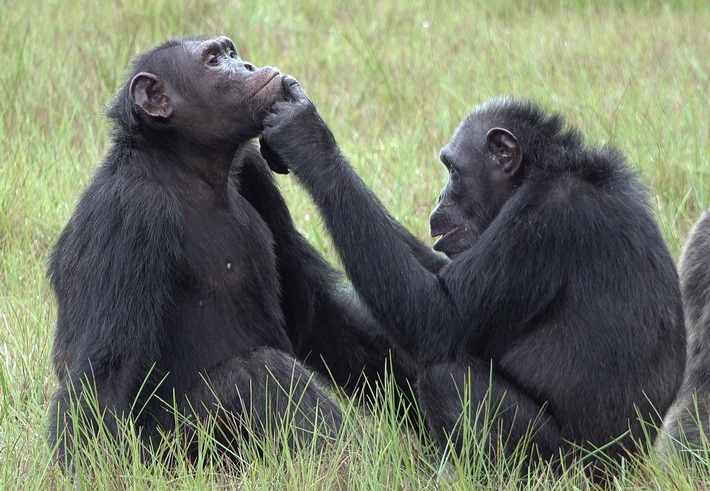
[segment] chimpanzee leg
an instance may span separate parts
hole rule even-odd
[[[560,443],[560,431],[555,421],[545,410],[511,382],[491,371],[487,363],[473,359],[470,363],[453,362],[439,363],[428,368],[419,376],[417,384],[418,400],[431,435],[442,448],[451,443],[457,452],[462,452],[464,442],[462,431],[465,425],[472,427],[471,438],[488,438],[490,455],[500,454],[509,455],[521,441],[533,442],[542,456],[549,458],[558,451]]]
[[[319,445],[336,437],[342,422],[341,412],[337,404],[321,386],[311,373],[290,355],[276,349],[264,347],[249,351],[224,361],[212,369],[190,389],[184,402],[180,406],[188,421],[204,423],[210,417],[214,418],[215,424],[211,437],[226,448],[238,452],[240,443],[262,439],[272,439],[276,444],[285,443],[292,447],[310,444],[315,437]],[[194,455],[198,445],[200,432],[195,432],[193,424],[185,424],[184,433],[190,440],[190,453]]]

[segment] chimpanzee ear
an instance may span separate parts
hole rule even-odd
[[[497,127],[489,130],[486,137],[487,147],[490,154],[499,163],[504,174],[508,176],[513,176],[519,170],[522,158],[522,154],[519,143],[515,135],[506,129]]]
[[[170,117],[173,111],[170,99],[166,92],[165,83],[155,75],[144,71],[134,76],[131,81],[129,91],[131,100],[147,114],[153,117],[166,119]]]

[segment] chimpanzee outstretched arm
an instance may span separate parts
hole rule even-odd
[[[391,344],[369,312],[346,284],[339,271],[332,267],[295,228],[286,204],[276,185],[272,174],[258,151],[251,143],[239,149],[233,168],[233,179],[240,193],[260,213],[274,235],[277,264],[282,290],[282,304],[287,331],[299,358],[326,376],[331,376],[338,385],[350,392],[365,381],[371,382],[383,375],[387,361],[390,356],[395,377],[402,386],[406,386],[406,379],[413,376],[413,370],[408,369],[406,363],[391,352]]]
[[[484,269],[503,259],[496,257],[475,257],[483,248],[472,248],[467,260],[479,264],[469,268],[442,268],[436,276],[415,258],[410,248],[403,247],[397,228],[381,203],[356,174],[341,154],[333,136],[311,102],[302,94],[298,85],[291,85],[295,102],[275,104],[262,138],[262,152],[268,160],[277,160],[292,170],[320,208],[351,281],[374,315],[396,338],[398,343],[418,358],[434,361],[442,357],[448,357],[463,348],[468,339],[442,339],[441,326],[456,326],[446,332],[463,334],[474,339],[500,305],[484,301]],[[535,312],[524,310],[525,305],[514,314],[524,320]],[[513,291],[511,285],[502,285],[500,290]],[[555,293],[541,292],[541,297],[552,297]],[[519,281],[508,276],[505,281]],[[471,296],[482,301],[472,301]],[[465,277],[456,272],[464,271]]]
[[[103,167],[80,201],[70,224],[62,234],[50,262],[50,277],[57,296],[58,316],[55,344],[54,367],[61,384],[53,405],[56,416],[50,419],[51,442],[59,441],[58,456],[67,463],[66,446],[70,440],[81,439],[82,435],[75,435],[68,412],[73,404],[85,408],[83,417],[94,418],[85,396],[85,387],[94,387],[106,426],[112,434],[116,431],[115,416],[128,414],[146,373],[159,357],[163,327],[162,320],[170,298],[180,255],[180,212],[162,186],[129,174],[138,171]]]
[[[232,171],[240,191],[262,216],[277,236],[292,236],[296,232],[284,201],[277,188],[273,177],[266,167],[261,156],[255,146],[250,142],[241,147],[235,157],[235,164]],[[409,248],[416,259],[431,272],[437,272],[450,261],[444,255],[437,253],[413,235],[395,219],[390,217],[392,225],[395,229],[401,241]],[[281,241],[277,238],[277,248]],[[279,172],[284,173],[284,169]]]
[[[331,133],[310,102],[302,96],[296,102],[277,104],[274,108],[275,113],[266,121],[267,128],[262,137],[262,152],[267,159],[280,159],[293,171],[309,192],[320,209],[349,276],[356,289],[377,319],[395,335],[399,344],[416,353],[421,349],[423,340],[418,338],[433,326],[461,324],[457,308],[439,279],[417,260],[409,247],[403,247],[397,228],[383,206],[358,177],[341,154]],[[422,326],[417,332],[411,332],[413,325]]]
[[[398,222],[383,208],[383,210],[390,218],[391,223],[395,230],[399,238],[408,248],[417,261],[429,271],[435,274],[439,272],[444,266],[450,262],[447,257],[434,251],[427,245],[413,235],[403,226]]]

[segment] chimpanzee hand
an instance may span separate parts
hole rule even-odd
[[[282,80],[287,101],[275,103],[264,120],[264,130],[260,138],[261,153],[273,171],[277,173],[286,174],[292,169],[298,175],[299,168],[308,163],[315,163],[322,160],[317,157],[337,150],[337,145],[332,134],[325,123],[318,114],[315,106],[307,96],[296,79],[286,74]]]

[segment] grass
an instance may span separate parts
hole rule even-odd
[[[471,107],[495,95],[508,94],[534,99],[547,108],[560,111],[595,144],[616,144],[644,178],[659,223],[676,258],[691,225],[710,204],[709,134],[710,5],[702,0],[609,2],[543,0],[539,2],[397,2],[390,0],[355,2],[250,2],[145,0],[0,2],[0,276],[0,490],[62,488],[72,485],[52,468],[44,433],[47,405],[55,384],[49,361],[56,310],[46,277],[47,255],[107,146],[107,124],[102,112],[123,78],[129,57],[170,37],[193,33],[232,36],[243,57],[258,65],[273,64],[297,77],[316,103],[353,165],[399,220],[421,238],[428,236],[427,218],[445,178],[436,154]],[[559,480],[543,467],[525,485],[505,478],[497,469],[481,471],[478,463],[452,462],[443,466],[417,437],[402,430],[387,406],[366,416],[345,402],[349,432],[330,454],[268,455],[239,472],[223,466],[165,468],[113,457],[107,445],[95,448],[92,477],[83,483],[85,488],[158,489],[456,489],[516,487],[568,489],[591,486],[574,468]],[[654,453],[623,470],[612,485],[618,489],[710,489],[710,459],[707,452],[688,462],[676,458],[664,464]],[[278,178],[299,228],[333,261],[337,259],[313,205],[290,177]]]

